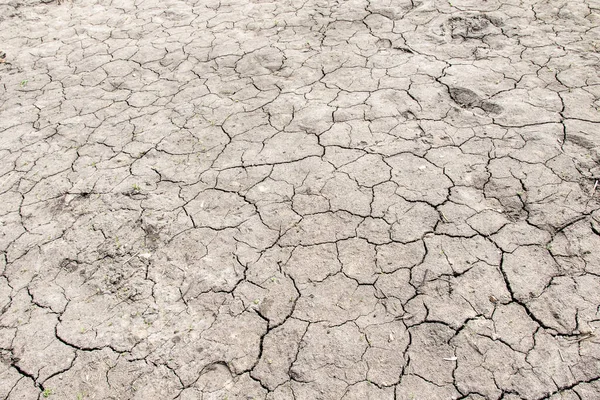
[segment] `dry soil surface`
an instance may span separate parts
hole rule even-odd
[[[76,0],[72,1],[0,0],[0,399],[247,399],[596,400],[600,398],[600,165],[600,2],[596,0],[164,0]]]

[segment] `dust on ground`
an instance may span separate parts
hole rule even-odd
[[[1,399],[204,399],[591,400],[600,398],[600,187],[600,3],[596,0],[339,0],[117,0],[64,1],[2,0],[0,7],[0,389]]]

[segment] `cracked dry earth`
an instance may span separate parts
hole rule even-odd
[[[0,211],[0,399],[417,399],[600,400],[600,188],[595,187],[600,176],[600,3],[596,0],[467,0],[437,1],[399,0],[164,0],[64,1],[2,0],[0,7],[0,110]]]

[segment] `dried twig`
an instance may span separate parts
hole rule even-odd
[[[126,265],[128,263],[139,254],[139,251],[137,252],[132,256],[124,262],[123,261],[122,266]]]

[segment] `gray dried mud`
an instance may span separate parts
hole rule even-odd
[[[600,3],[596,0],[198,0],[0,0],[0,399],[199,399],[596,400],[600,398],[600,163]]]

